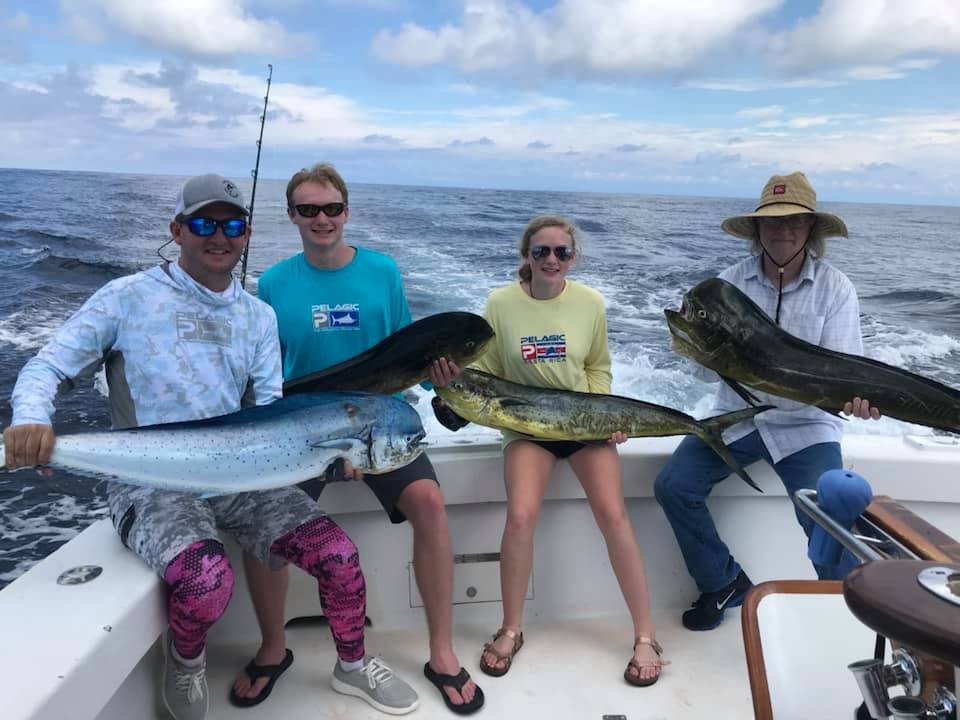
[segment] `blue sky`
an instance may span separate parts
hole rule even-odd
[[[320,160],[335,162],[349,181],[481,187],[754,197],[770,173],[805,169],[822,199],[960,205],[960,0],[426,0],[37,0],[0,6],[0,166],[146,173],[247,175],[253,165],[268,62],[274,69],[260,177],[286,178],[298,168]]]

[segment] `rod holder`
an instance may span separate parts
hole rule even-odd
[[[871,717],[875,720],[883,720],[889,716],[888,704],[890,700],[884,675],[884,665],[882,660],[873,658],[854,662],[848,665],[848,669],[853,673],[867,709]]]
[[[933,698],[933,703],[930,710],[933,716],[939,720],[949,720],[957,718],[957,698],[948,688],[941,686],[936,689]]]
[[[884,679],[888,688],[898,684],[903,687],[907,695],[920,695],[922,687],[918,663],[910,651],[903,648],[898,648],[893,651],[891,664],[884,667]]]
[[[917,718],[929,718],[927,706],[920,698],[913,696],[900,696],[889,700],[888,706],[891,716],[896,720],[909,720]]]

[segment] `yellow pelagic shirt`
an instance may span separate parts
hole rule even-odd
[[[598,292],[580,283],[567,279],[563,290],[557,297],[547,300],[535,299],[526,294],[520,284],[516,283],[494,290],[488,298],[484,315],[497,335],[473,367],[510,381],[530,386],[572,390],[605,394],[610,392],[611,377],[605,309],[602,297]],[[504,432],[504,444],[523,436],[510,432]]]

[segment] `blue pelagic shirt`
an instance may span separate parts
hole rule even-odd
[[[259,279],[258,297],[273,307],[277,316],[285,380],[293,380],[321,370],[360,354],[411,322],[409,307],[403,290],[399,268],[389,255],[358,247],[353,260],[342,268],[329,270],[316,268],[309,264],[302,252],[270,267]]]

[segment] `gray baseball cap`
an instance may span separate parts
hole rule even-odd
[[[217,174],[207,174],[191,178],[185,183],[181,189],[177,199],[176,208],[174,217],[189,216],[207,205],[220,202],[232,205],[241,210],[245,215],[249,213],[244,205],[242,193],[235,183]]]

